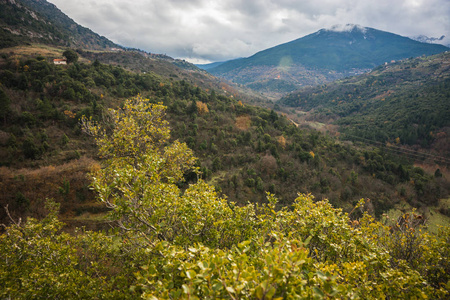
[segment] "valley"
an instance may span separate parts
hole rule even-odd
[[[249,57],[209,65],[207,71],[182,59],[121,46],[79,25],[46,0],[4,0],[0,2],[0,299],[60,298],[65,299],[338,299],[428,299],[446,299],[450,293],[450,54],[445,46],[423,43],[383,31],[351,24],[323,29],[299,39],[258,52]]]
[[[446,174],[446,165],[436,166],[424,160],[420,163],[436,167],[427,174],[412,165],[417,159],[413,156],[403,157],[382,144],[372,143],[368,145],[335,140],[341,134],[338,125],[314,121],[315,115],[310,113],[292,114],[292,109],[286,108],[287,116],[298,124],[293,124],[289,119],[270,110],[250,106],[245,95],[242,99],[228,96],[226,90],[205,92],[193,83],[205,86],[208,77],[192,77],[191,73],[179,70],[176,78],[187,78],[180,81],[174,81],[176,69],[164,62],[172,76],[166,77],[156,74],[151,69],[156,63],[149,58],[138,58],[149,63],[147,71],[126,71],[118,66],[103,64],[93,58],[115,57],[109,52],[98,52],[79,57],[80,64],[59,67],[52,65],[40,54],[34,58],[43,49],[53,56],[61,55],[63,49],[39,47],[6,49],[3,55],[3,72],[1,76],[6,87],[5,94],[10,104],[6,109],[9,113],[3,116],[3,146],[0,152],[5,171],[4,188],[10,191],[2,204],[17,208],[17,214],[36,213],[34,206],[45,197],[35,191],[40,182],[25,175],[30,172],[23,168],[44,168],[41,174],[49,174],[49,170],[54,170],[54,178],[47,178],[50,190],[41,189],[56,199],[61,199],[67,222],[78,224],[81,215],[90,219],[92,211],[98,211],[94,196],[89,190],[89,179],[82,172],[60,177],[59,166],[82,159],[97,159],[92,140],[81,133],[77,120],[83,115],[92,116],[100,120],[108,107],[116,107],[123,98],[142,94],[154,103],[161,102],[168,107],[167,115],[172,131],[173,138],[187,143],[199,159],[198,165],[205,180],[213,182],[217,190],[232,201],[243,204],[250,199],[257,203],[264,203],[266,190],[278,196],[282,205],[288,205],[298,192],[312,192],[316,197],[329,199],[333,204],[350,210],[353,204],[362,197],[374,198],[372,214],[380,215],[398,204],[406,202],[427,212],[426,207],[439,204],[439,199],[448,194],[447,180],[433,179],[437,168]],[[13,88],[20,78],[35,84]],[[136,59],[136,54],[121,53],[119,57]],[[14,61],[23,56],[18,73]],[[59,73],[70,75],[61,82]],[[82,168],[86,174],[91,166],[86,165]],[[440,191],[442,197],[436,197],[436,188]],[[351,176],[357,176],[358,180],[351,180]],[[408,179],[415,183],[407,184]]]
[[[293,46],[325,37],[335,39],[335,46],[341,43],[340,38],[357,40],[362,36],[370,36],[373,42],[388,37],[394,50],[396,38],[405,43],[404,38],[355,26],[346,31],[324,30],[289,44],[289,51],[282,45],[237,62],[222,63],[212,68],[228,68],[234,64],[254,66],[266,79],[289,76],[299,84],[311,86],[289,94],[274,103],[263,96],[272,93],[272,101],[287,92],[278,89],[279,85],[265,87],[267,92],[258,95],[247,87],[256,87],[237,73],[227,78],[244,84],[227,83],[184,61],[136,50],[77,49],[78,63],[62,67],[52,66],[52,59],[63,57],[64,47],[39,44],[2,49],[2,79],[4,104],[1,156],[6,178],[3,187],[11,191],[1,202],[17,208],[17,215],[37,213],[33,207],[46,197],[35,192],[37,183],[28,182],[23,174],[42,168],[44,174],[55,172],[47,181],[54,191],[43,188],[49,196],[62,202],[67,222],[79,222],[81,217],[97,211],[94,195],[89,191],[88,171],[90,166],[81,164],[81,172],[73,178],[61,178],[58,167],[79,159],[94,159],[99,164],[92,141],[81,134],[77,121],[83,114],[102,118],[107,108],[116,107],[126,98],[142,95],[167,106],[174,139],[180,139],[196,152],[203,178],[215,185],[216,189],[237,203],[264,202],[266,191],[274,192],[285,206],[299,192],[312,192],[317,198],[327,198],[334,204],[349,210],[360,197],[376,198],[372,212],[378,216],[399,204],[406,202],[426,212],[429,205],[436,205],[449,194],[448,180],[434,177],[436,169],[448,179],[448,103],[445,99],[449,54],[443,54],[382,65],[369,73],[328,82],[345,74],[370,65],[350,65],[346,72],[334,62],[334,70],[321,79],[308,71],[310,67],[300,67],[299,73],[293,72],[291,60],[283,62],[274,73],[268,66],[277,59],[278,52],[293,51]],[[403,101],[420,88],[422,108],[414,112],[434,109],[438,115],[431,114],[413,130],[400,123],[394,127],[404,131],[394,132],[384,120],[392,119],[388,114],[407,116],[412,102],[391,108],[390,103]],[[431,93],[419,86],[440,85],[442,81],[442,94]],[[348,181],[350,174],[359,174],[358,183]],[[65,186],[70,186],[63,195],[58,191]],[[266,112],[252,105],[270,108]],[[371,125],[359,126],[370,119]],[[416,131],[416,137],[404,136]],[[250,73],[246,78],[253,80],[255,76]],[[22,179],[22,184],[16,184],[17,177]],[[371,113],[384,114],[371,116],[364,109]],[[368,186],[378,186],[373,192]],[[367,185],[370,180],[378,184]],[[407,180],[414,182],[408,187]]]

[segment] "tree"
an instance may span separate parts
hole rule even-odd
[[[442,177],[443,176],[442,173],[439,168],[437,169],[436,170],[434,174],[435,177],[438,178]]]
[[[117,110],[110,110],[110,123],[105,129],[84,117],[81,122],[85,132],[95,136],[100,156],[104,159],[102,168],[92,173],[93,186],[102,201],[112,210],[111,216],[125,232],[133,232],[143,240],[133,239],[138,243],[153,243],[157,240],[164,240],[183,244],[198,240],[210,245],[217,245],[220,236],[218,232],[227,228],[227,223],[217,226],[215,220],[225,218],[218,215],[226,215],[230,221],[232,212],[224,199],[219,199],[213,188],[200,181],[182,192],[177,184],[182,181],[185,172],[190,171],[199,172],[194,166],[196,160],[186,144],[175,141],[169,144],[170,132],[168,122],[164,120],[165,107],[160,104],[153,104],[139,96],[125,102],[122,108]]]
[[[280,145],[282,149],[285,149],[286,147],[286,140],[283,136],[279,136],[277,140],[279,145]]]
[[[22,150],[26,158],[32,159],[36,159],[41,154],[39,149],[36,145],[32,137],[27,137],[23,142],[22,146]]]
[[[78,61],[78,55],[75,51],[71,49],[68,49],[63,52],[63,56],[66,57],[67,61],[67,63],[74,63]]]
[[[209,112],[208,108],[206,104],[200,101],[196,101],[197,111],[199,115],[201,115],[205,114]]]
[[[0,88],[0,118],[3,118],[4,125],[6,125],[7,119],[8,114],[9,116],[10,110],[10,105],[11,101],[8,96],[3,90],[4,89]]]
[[[193,167],[194,161],[192,153],[185,144],[175,142],[168,146],[164,145],[168,142],[170,132],[167,121],[163,120],[165,108],[160,104],[151,104],[146,100],[139,97],[126,101],[122,109],[110,110],[111,129],[107,130],[98,126],[93,122],[84,117],[82,121],[85,132],[95,136],[99,149],[99,153],[104,159],[104,168],[93,173],[93,186],[99,194],[99,199],[114,211],[113,216],[124,229],[141,231],[144,235],[168,235],[159,229],[156,220],[161,221],[165,218],[158,209],[157,206],[169,201],[179,193],[176,183],[182,179],[183,172]]]

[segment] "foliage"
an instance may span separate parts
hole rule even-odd
[[[10,107],[11,101],[8,96],[0,86],[0,116],[3,120],[5,124],[7,121],[7,117],[10,112],[11,108]]]
[[[116,297],[123,298],[137,298],[135,294],[129,292],[123,293],[119,288],[125,288],[133,282],[129,281],[130,275],[117,270],[127,261],[126,256],[120,254],[114,249],[113,239],[99,233],[85,232],[76,236],[60,232],[63,225],[57,218],[58,205],[49,199],[46,203],[48,214],[42,221],[30,218],[23,224],[19,221],[10,226],[4,228],[5,232],[0,237],[0,297],[15,299],[95,299]]]
[[[164,107],[160,104],[153,104],[139,97],[127,101],[120,110],[110,110],[114,130],[110,132],[97,126],[90,120],[84,117],[82,121],[87,132],[95,137],[99,148],[99,153],[104,159],[105,167],[92,174],[94,182],[93,186],[98,193],[101,201],[105,203],[116,212],[115,217],[125,229],[138,231],[145,235],[161,235],[166,239],[173,240],[178,233],[167,232],[163,224],[173,222],[173,216],[165,215],[171,212],[170,205],[178,206],[176,200],[180,192],[175,183],[181,180],[185,171],[191,169],[195,161],[192,155],[192,151],[185,145],[176,141],[166,146],[170,133],[167,122],[163,119],[164,113]],[[161,224],[161,229],[147,224]]]
[[[26,44],[38,42],[53,45],[67,46],[76,48],[82,46],[91,49],[102,49],[114,47],[121,48],[106,38],[98,35],[90,30],[77,24],[71,19],[60,11],[56,6],[50,3],[40,1],[24,0],[19,1],[3,1],[0,5],[0,18],[2,25],[1,33],[2,39],[0,44],[0,48],[9,47],[21,44]],[[14,35],[11,31],[15,31]]]
[[[422,225],[424,221],[423,216],[419,215],[413,210],[411,213],[406,213],[401,216],[394,222],[388,222],[384,225],[374,221],[371,217],[365,216],[361,222],[366,230],[368,237],[378,245],[387,250],[391,256],[390,264],[395,267],[401,267],[403,263],[408,265],[419,273],[428,280],[429,284],[435,288],[440,288],[450,281],[450,266],[449,255],[450,227],[440,227],[439,231],[436,235],[428,233]]]
[[[196,103],[198,115],[199,114],[201,115],[209,112],[207,105],[205,103],[198,101]]]
[[[410,145],[419,145],[425,148],[434,148],[442,152],[444,157],[449,153],[445,143],[450,119],[449,93],[450,87],[450,79],[448,75],[447,64],[450,57],[448,53],[430,57],[410,59],[378,68],[367,74],[349,78],[325,85],[302,89],[281,99],[280,102],[307,111],[315,109],[314,118],[325,122],[337,120],[336,124],[340,125],[340,131],[344,133],[346,138],[351,140]]]
[[[144,74],[135,74],[116,66],[105,65],[96,60],[93,64],[75,63],[65,67],[56,66],[40,58],[17,59],[7,55],[3,62],[4,66],[0,74],[4,89],[15,104],[8,117],[2,123],[2,129],[11,139],[15,138],[14,146],[5,143],[0,152],[0,162],[4,165],[14,167],[33,167],[45,164],[60,164],[84,155],[94,155],[93,140],[80,135],[79,118],[83,115],[107,122],[105,108],[119,106],[121,98],[143,93],[154,103],[163,102],[167,107],[167,118],[173,128],[172,137],[186,143],[199,159],[196,166],[200,167],[202,180],[214,183],[218,192],[241,204],[252,202],[265,202],[265,192],[270,191],[279,197],[281,206],[290,204],[298,192],[312,192],[317,198],[328,198],[335,205],[351,209],[352,203],[364,196],[374,199],[375,214],[379,216],[403,198],[414,206],[436,203],[438,196],[445,197],[448,190],[445,181],[415,172],[410,161],[392,156],[389,152],[374,148],[358,148],[338,143],[328,136],[313,131],[297,128],[283,116],[278,116],[275,112],[242,104],[240,100],[218,94],[213,91],[209,93],[185,81],[167,80],[151,72]],[[400,195],[395,192],[408,182],[411,186]],[[198,178],[193,172],[186,176],[188,183]],[[36,92],[34,82],[40,82],[44,89],[40,92]],[[351,171],[358,175],[357,180],[351,180]],[[47,132],[45,139],[39,138],[43,130]],[[63,131],[54,131],[54,124]],[[21,85],[23,77],[27,85]]]
[[[288,299],[297,297],[312,299],[340,298],[373,299],[387,298],[398,299],[412,298],[425,299],[430,296],[438,298],[448,296],[448,288],[439,288],[435,290],[423,282],[423,278],[405,265],[401,268],[392,268],[389,263],[389,256],[383,248],[378,248],[362,235],[362,229],[353,231],[355,238],[335,234],[353,250],[357,257],[339,258],[329,259],[319,262],[314,257],[315,251],[307,248],[310,238],[303,242],[294,238],[295,232],[290,232],[289,238],[273,231],[267,237],[270,241],[265,243],[263,239],[245,241],[225,250],[211,249],[198,244],[187,249],[172,246],[164,242],[159,243],[149,251],[155,258],[137,275],[138,281],[144,292],[143,297],[147,299],[166,298],[197,299],[219,297],[229,299]],[[334,247],[328,235],[323,233],[322,241],[330,242],[329,248]],[[327,217],[323,215],[323,221],[332,223],[334,219]],[[282,216],[278,221],[284,222]],[[370,226],[381,226],[375,223]],[[342,229],[343,221],[338,229]],[[296,229],[303,227],[295,225]],[[313,229],[307,226],[303,229]],[[345,217],[340,220],[346,221]]]
[[[74,50],[70,49],[67,50],[63,52],[63,56],[66,57],[67,61],[67,63],[74,63],[78,61],[78,55]]]
[[[357,220],[351,220],[350,215],[332,206],[327,200],[317,201],[310,195],[299,195],[292,206],[277,209],[277,200],[272,194],[267,194],[267,204],[260,205],[250,204],[239,206],[218,196],[213,189],[201,180],[185,189],[178,188],[183,172],[193,168],[195,162],[191,151],[179,142],[168,143],[169,130],[163,118],[164,106],[138,97],[126,102],[122,108],[111,111],[112,124],[106,128],[84,118],[86,131],[96,136],[100,153],[104,158],[104,168],[93,172],[93,186],[99,194],[99,199],[111,207],[111,217],[120,223],[113,237],[87,232],[72,236],[61,232],[55,209],[41,222],[30,219],[23,225],[17,224],[7,227],[0,239],[0,261],[1,297],[30,298],[50,297],[55,298],[103,298],[188,299],[218,298],[233,299],[286,299],[297,298],[320,299],[336,298],[373,299],[387,298],[392,299],[445,299],[449,294],[450,287],[448,273],[450,250],[448,227],[441,235],[433,236],[422,232],[418,223],[407,217],[397,223],[398,231],[392,230],[365,213]],[[366,203],[362,199],[353,210],[362,211]]]

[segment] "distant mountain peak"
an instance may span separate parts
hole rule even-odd
[[[249,87],[258,91],[273,95],[291,91],[307,85],[316,85],[336,79],[366,72],[386,62],[397,61],[407,58],[440,53],[450,49],[441,45],[421,43],[396,34],[354,24],[346,24],[344,25],[336,25],[328,29],[322,29],[316,32],[295,40],[261,51],[247,58],[229,61],[208,69],[210,73]]]

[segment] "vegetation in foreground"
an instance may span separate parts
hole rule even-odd
[[[438,236],[421,231],[420,216],[410,213],[388,226],[375,220],[364,211],[364,200],[360,201],[350,214],[343,213],[341,209],[333,208],[327,200],[315,201],[311,195],[299,195],[292,206],[277,210],[275,196],[268,194],[268,204],[238,206],[217,195],[213,188],[200,179],[185,189],[180,188],[180,183],[186,170],[196,171],[193,152],[183,142],[169,142],[170,131],[163,117],[165,108],[160,104],[152,104],[141,98],[134,98],[117,110],[111,110],[112,126],[105,128],[86,118],[83,123],[85,131],[96,137],[100,155],[105,158],[103,167],[92,172],[93,186],[100,200],[111,209],[110,217],[116,226],[109,234],[83,231],[73,235],[61,232],[62,223],[57,220],[57,205],[50,200],[46,203],[50,213],[41,222],[31,218],[25,222],[15,221],[0,237],[0,298],[27,299],[31,298],[78,299],[128,298],[161,299],[295,299],[299,298],[312,299],[347,298],[354,299],[447,299],[450,288],[450,228],[442,228]]]

